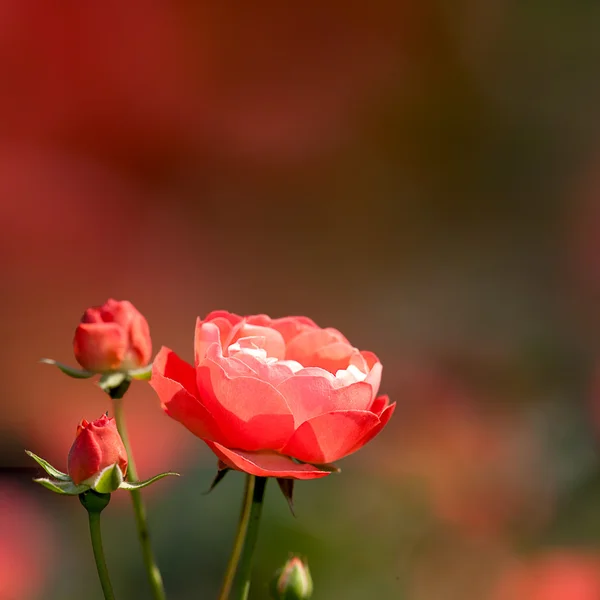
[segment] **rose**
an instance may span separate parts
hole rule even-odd
[[[68,473],[74,484],[78,485],[91,479],[110,466],[117,465],[123,475],[126,475],[128,462],[127,453],[113,418],[104,415],[91,423],[83,419],[77,428],[76,437],[68,454]]]
[[[395,408],[384,395],[377,397],[382,367],[375,354],[355,349],[340,332],[330,328],[322,329],[307,317],[288,317],[273,320],[264,314],[244,317],[217,310],[197,322],[195,340],[195,366],[186,363],[171,350],[163,347],[155,359],[151,382],[166,413],[204,441],[226,466],[255,475],[307,479],[326,476],[331,471],[321,466],[354,453],[380,432],[390,418]]]
[[[146,320],[130,302],[109,299],[104,305],[87,309],[84,314],[74,336],[74,353],[77,360],[83,368],[93,372],[106,372],[118,370],[134,370],[150,363],[152,347],[148,324]]]

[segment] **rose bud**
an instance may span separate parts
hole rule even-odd
[[[204,441],[226,467],[262,477],[312,479],[329,475],[336,468],[327,464],[352,454],[373,439],[389,421],[395,407],[385,395],[378,395],[382,366],[375,353],[357,350],[338,330],[320,327],[306,317],[289,317],[272,319],[265,315],[241,316],[217,310],[197,322],[195,337],[195,361],[193,365],[184,361],[168,348],[162,348],[153,363],[151,384],[157,393],[166,413]]]
[[[128,461],[125,448],[116,426],[115,420],[105,415],[90,423],[84,419],[77,428],[76,436],[68,456],[68,473],[75,485],[86,483],[108,467],[117,465],[124,478],[126,474]]]
[[[271,588],[272,595],[275,600],[307,600],[312,596],[313,588],[313,584],[309,569],[307,564],[297,557],[291,557],[282,568],[277,571],[273,582]]]
[[[84,314],[74,336],[74,354],[81,367],[91,372],[103,373],[113,371],[127,371],[137,369],[150,363],[152,348],[148,323],[141,313],[129,302],[109,299],[104,305],[87,309]]]

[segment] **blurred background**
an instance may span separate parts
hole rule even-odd
[[[371,445],[341,463],[342,474],[297,484],[295,520],[274,485],[269,490],[250,597],[266,599],[269,577],[293,551],[308,557],[316,587],[315,599],[484,600],[599,600],[600,585],[600,3],[592,2],[478,0],[310,4],[193,2],[189,0],[86,3],[4,0],[0,1],[0,263],[2,267],[0,397],[0,600],[101,599],[84,514],[76,500],[58,497],[33,484],[26,447],[62,468],[80,418],[95,419],[109,407],[101,389],[37,363],[44,356],[73,364],[71,338],[83,310],[111,298],[131,300],[149,320],[156,352],[164,344],[191,359],[195,317],[220,308],[240,313],[301,314],[341,330],[358,348],[376,351],[384,364],[383,388],[399,405],[391,424]],[[207,497],[216,462],[206,446],[164,415],[148,384],[136,383],[127,397],[127,412],[141,477],[172,468],[185,476],[155,485],[146,493],[151,529],[170,600],[215,597],[228,558],[238,514],[244,476],[233,472]],[[105,544],[118,598],[149,598],[127,497],[116,494],[105,514]]]

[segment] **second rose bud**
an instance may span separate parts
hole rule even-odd
[[[77,428],[76,436],[68,456],[68,473],[74,484],[88,483],[106,468],[114,465],[118,467],[124,478],[126,474],[128,462],[127,453],[113,418],[104,415],[91,423],[83,419]]]
[[[76,330],[73,343],[75,356],[82,368],[95,373],[105,373],[115,371],[128,371],[138,369],[145,366],[151,361],[152,347],[148,323],[142,314],[128,301],[117,301],[110,298],[106,303],[86,310]]]

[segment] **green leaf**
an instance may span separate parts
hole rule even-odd
[[[98,493],[105,494],[110,494],[119,488],[123,482],[123,474],[117,464],[114,464],[102,470],[93,478],[86,480],[86,484]]]
[[[44,364],[48,364],[54,366],[58,368],[64,373],[73,378],[82,379],[86,379],[92,377],[95,373],[85,370],[75,368],[64,364],[54,360],[46,358],[42,358],[39,362]]]
[[[150,380],[152,373],[152,364],[134,370],[129,370],[128,374],[132,379],[139,380]]]
[[[125,481],[120,485],[120,489],[130,490],[135,490],[140,489],[149,485],[167,476],[181,476],[175,472],[165,472],[144,481],[138,482],[129,482]]]
[[[71,478],[67,474],[60,471],[54,467],[49,463],[40,457],[36,455],[31,451],[25,450],[26,454],[32,458],[52,477],[60,481],[71,481]]]
[[[33,481],[42,485],[53,492],[63,495],[78,495],[90,489],[89,486],[83,484],[79,485],[75,485],[72,481],[57,481],[47,478],[35,478]]]

